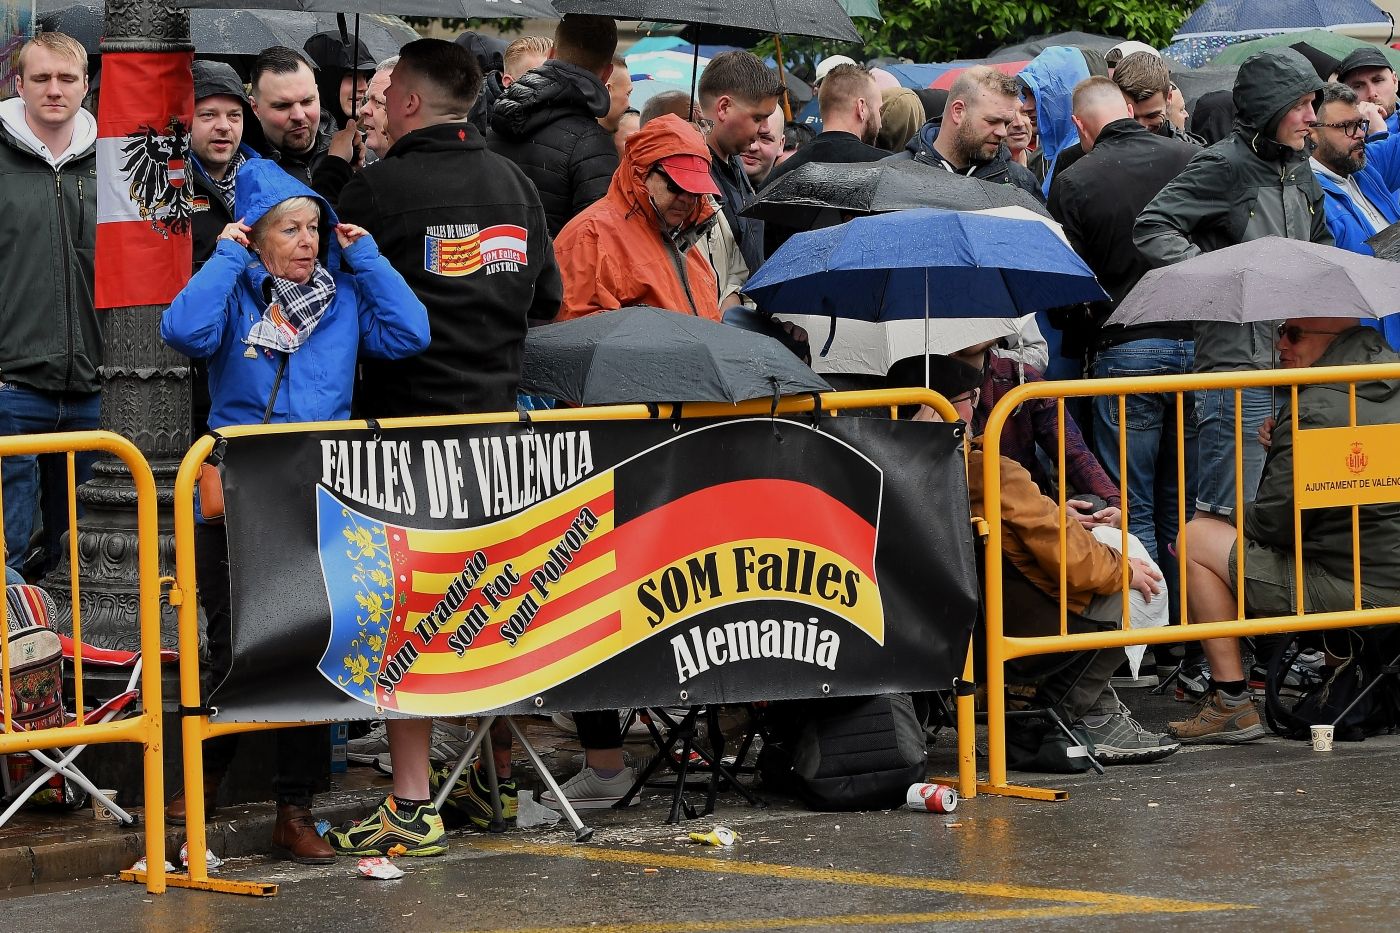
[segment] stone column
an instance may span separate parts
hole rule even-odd
[[[191,405],[188,361],[164,345],[157,332],[164,306],[137,306],[98,310],[105,343],[102,377],[102,427],[130,439],[148,460],[156,477],[160,515],[160,562],[162,575],[173,575],[172,501],[174,476],[190,441]],[[95,465],[93,479],[78,490],[78,498],[85,513],[79,525],[79,598],[84,640],[103,647],[137,650],[138,587],[136,494],[128,469],[118,460],[106,457]],[[153,0],[107,0],[102,53],[145,52],[178,52],[192,50],[188,12]],[[56,570],[43,582],[59,606],[61,628],[71,631],[71,581],[66,538],[65,551]],[[176,646],[176,612],[164,605],[162,617],[162,644]]]

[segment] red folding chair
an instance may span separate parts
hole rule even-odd
[[[76,656],[74,640],[53,630],[54,603],[45,591],[33,585],[10,585],[5,588],[12,666],[12,720],[17,731],[78,725],[80,717],[63,709],[62,689],[64,660],[71,666]],[[0,778],[7,807],[0,814],[0,827],[34,795],[49,786],[55,776],[84,790],[97,805],[104,806],[125,825],[134,825],[137,820],[102,793],[73,763],[88,746],[78,746],[0,755]],[[138,652],[108,650],[82,643],[81,662],[84,667],[130,672],[123,691],[87,711],[80,721],[93,725],[123,719],[139,707],[141,660]],[[26,756],[33,764],[33,768],[12,768],[8,759]],[[176,661],[177,652],[162,650],[161,663]],[[0,733],[5,725],[0,717]]]

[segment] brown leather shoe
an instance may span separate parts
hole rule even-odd
[[[335,861],[336,853],[326,840],[317,834],[311,812],[306,808],[279,804],[272,840],[274,851],[301,864],[328,864]]]
[[[205,812],[206,821],[211,820],[217,810],[216,802],[218,791],[224,777],[224,773],[208,774],[204,782]],[[171,801],[167,804],[165,812],[167,822],[179,825],[184,825],[186,821],[186,803],[184,790],[182,788]]]

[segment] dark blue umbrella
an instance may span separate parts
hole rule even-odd
[[[1384,11],[1369,0],[1205,0],[1177,30],[1172,41],[1244,35],[1252,36],[1347,25],[1376,24],[1389,27],[1390,23]]]
[[[812,314],[877,321],[935,317],[940,318],[1018,317],[1043,310],[1107,298],[1090,269],[1050,227],[1038,220],[938,209],[917,209],[856,218],[838,226],[794,234],[750,279],[744,289],[766,312]]]

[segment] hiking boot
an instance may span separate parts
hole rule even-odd
[[[217,794],[225,773],[220,772],[216,774],[212,773],[205,776],[204,785],[205,817],[206,821],[212,819],[217,810]],[[184,825],[186,821],[186,804],[185,793],[182,788],[167,805],[165,811],[166,820],[171,823],[179,825]]]
[[[430,802],[419,805],[409,813],[401,811],[399,802],[391,793],[373,813],[359,821],[348,824],[327,834],[327,840],[339,854],[362,856],[433,856],[445,853],[447,846],[443,841],[445,831],[442,819]]]
[[[336,852],[326,840],[317,834],[311,812],[303,807],[279,804],[272,839],[272,846],[277,854],[301,864],[329,864],[335,861]]]
[[[626,795],[635,781],[636,775],[632,767],[624,767],[615,777],[603,778],[592,768],[586,767],[561,786],[561,791],[575,810],[604,809],[612,807]],[[552,791],[546,790],[539,795],[539,800],[544,806],[562,812],[562,806]],[[634,795],[628,805],[635,805],[639,803],[638,797]]]
[[[1189,719],[1168,724],[1168,734],[1186,744],[1240,744],[1261,738],[1266,733],[1252,699],[1247,692],[1239,697],[1230,697],[1218,690],[1212,690],[1201,699]]]
[[[1076,724],[1079,730],[1086,734],[1092,745],[1095,757],[1104,765],[1139,764],[1153,762],[1169,756],[1179,749],[1180,743],[1168,736],[1147,731],[1134,719],[1126,706],[1120,704],[1119,710],[1104,717],[1090,717]],[[1094,725],[1094,719],[1102,720]]]
[[[444,817],[457,816],[482,831],[490,831],[494,817],[488,780],[479,766],[472,766],[457,780],[444,804]],[[515,779],[502,779],[498,781],[502,812],[502,817],[507,827],[513,827],[517,821],[518,811],[518,788]],[[433,773],[430,783],[435,794],[450,772],[446,768]]]

